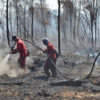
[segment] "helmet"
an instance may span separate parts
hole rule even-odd
[[[17,38],[17,36],[15,35],[13,36],[12,37],[12,41],[16,40]]]
[[[46,38],[45,37],[42,41],[44,45],[48,45],[48,39]]]

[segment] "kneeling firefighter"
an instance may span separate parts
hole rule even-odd
[[[53,65],[56,64],[56,61],[58,57],[58,54],[55,48],[52,43],[47,40],[49,39],[43,39],[42,41],[45,46],[47,46],[47,47],[44,51],[43,49],[43,53],[47,53],[48,57],[44,66],[44,71],[48,78],[49,77],[51,76],[49,70],[51,70],[52,76],[52,77],[56,77],[57,76],[57,72],[55,66]],[[52,61],[51,62],[51,60],[52,60]],[[55,64],[53,64],[53,63],[54,63]]]
[[[16,48],[12,49],[10,53],[10,54],[14,54],[19,52],[19,56],[20,55],[18,59],[18,63],[21,65],[19,66],[25,70],[25,67],[26,59],[28,52],[27,54],[27,49],[24,43],[20,38],[16,36],[12,36],[12,41],[13,41],[17,44]]]

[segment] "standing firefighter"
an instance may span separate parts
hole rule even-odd
[[[56,64],[56,59],[57,61],[58,54],[55,48],[52,44],[52,43],[47,40],[49,39],[43,39],[42,41],[45,46],[46,46],[48,47],[44,50],[42,51],[48,55],[48,57],[44,66],[44,70],[47,76],[50,77],[50,73],[49,70],[51,70],[52,76],[52,77],[56,77],[57,76],[57,72],[55,66],[53,65]],[[51,60],[52,60],[52,61],[51,62]],[[53,63],[54,63],[55,64],[53,64]]]
[[[19,63],[21,68],[24,68],[25,71],[25,65],[27,53],[27,49],[24,43],[20,38],[16,36],[12,36],[12,41],[16,41],[14,42],[17,43],[17,47],[15,49],[11,50],[11,52],[9,53],[14,54],[19,52],[20,55],[18,59],[18,63]]]

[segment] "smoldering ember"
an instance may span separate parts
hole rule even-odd
[[[0,0],[0,100],[99,100],[100,98],[100,39],[100,0],[42,0]]]

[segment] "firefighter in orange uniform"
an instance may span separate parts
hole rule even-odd
[[[11,50],[11,52],[9,53],[14,54],[19,52],[20,55],[18,59],[18,63],[21,65],[19,66],[25,70],[25,66],[27,54],[27,49],[24,43],[20,38],[16,36],[12,36],[12,41],[16,41],[14,42],[18,45],[17,46],[15,49]]]
[[[50,73],[49,70],[51,70],[51,73],[52,73],[52,77],[56,77],[57,76],[57,72],[55,66],[53,65],[56,64],[56,61],[58,57],[58,54],[55,48],[51,42],[48,41],[48,39],[44,39],[42,40],[43,44],[48,47],[45,50],[43,50],[43,53],[47,53],[48,57],[44,66],[44,71],[47,76],[47,77],[50,77],[51,75]],[[54,62],[52,63],[52,62]],[[52,61],[51,61],[52,60]],[[53,63],[54,63],[54,64]]]

